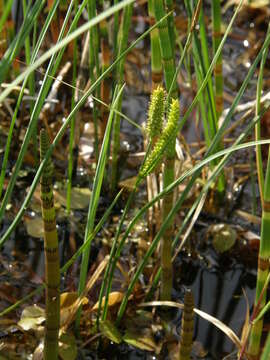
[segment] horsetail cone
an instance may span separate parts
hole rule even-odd
[[[180,115],[179,102],[177,99],[173,99],[169,110],[168,121],[168,126],[170,126],[172,134],[170,141],[166,149],[166,154],[169,158],[174,157],[175,153],[175,145],[177,133],[177,128],[178,122]]]
[[[149,155],[141,169],[139,173],[139,177],[143,178],[150,174],[159,162],[163,156],[165,150],[171,152],[175,142],[177,131],[178,126],[178,122],[180,114],[179,103],[177,99],[173,99],[170,106],[168,120],[166,125],[160,137],[156,143],[153,150]]]
[[[46,297],[46,323],[45,330],[44,353],[44,360],[58,360],[58,338],[60,319],[60,271],[58,245],[58,237],[56,227],[56,221],[54,204],[52,178],[53,172],[53,165],[51,159],[49,158],[43,172],[41,179],[41,203],[44,232],[45,269]],[[47,132],[43,129],[40,133],[40,153],[41,161],[43,161],[50,144]]]
[[[151,96],[150,106],[149,107],[148,118],[146,130],[148,135],[150,139],[154,139],[160,136],[161,133],[163,128],[163,120],[165,109],[165,98],[166,94],[164,89],[160,86],[158,86],[153,92]]]

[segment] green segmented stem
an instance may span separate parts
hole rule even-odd
[[[60,319],[60,270],[58,244],[58,237],[56,227],[56,221],[54,203],[52,179],[53,171],[53,165],[51,159],[49,158],[43,172],[41,179],[41,203],[44,232],[45,269],[46,295],[46,323],[45,330],[44,353],[44,360],[58,360],[58,338]],[[40,133],[40,157],[42,162],[49,147],[49,139],[46,131],[43,129]]]
[[[172,98],[177,98],[178,94],[177,85],[173,80],[175,72],[175,65],[173,53],[171,40],[168,28],[168,19],[164,19],[160,24],[158,28],[159,30],[159,36],[161,52],[162,60],[163,64],[165,81],[167,93],[168,92],[172,84],[173,86],[171,93]],[[153,0],[155,17],[157,21],[161,19],[166,15],[164,7],[163,0]]]
[[[264,194],[263,204],[261,233],[259,256],[258,261],[258,265],[257,280],[255,302],[254,306],[256,307],[260,299],[259,311],[265,306],[266,300],[266,292],[263,293],[262,298],[261,295],[262,291],[269,272],[270,260],[270,244],[269,240],[270,226],[270,150],[268,153],[268,160],[266,174]],[[263,319],[254,324],[251,329],[250,340],[248,349],[248,353],[251,359],[256,359],[259,357],[261,338],[263,323]]]
[[[162,65],[161,52],[159,38],[159,32],[157,28],[156,28],[150,33],[151,51],[151,60],[152,82],[152,90],[153,90],[159,86],[162,82]],[[148,0],[148,10],[150,21],[150,25],[152,26],[154,24],[155,20],[154,13],[153,0]]]
[[[161,245],[161,266],[162,270],[161,275],[161,300],[170,300],[173,280],[172,257],[172,242],[174,234],[174,230],[173,221],[171,221],[167,227],[162,238]],[[175,147],[178,121],[180,116],[179,103],[177,99],[173,99],[169,110],[168,121],[168,125],[172,124],[171,125],[172,129],[172,134],[168,144],[166,148],[164,164],[163,182],[163,186],[166,187],[173,183],[175,179],[174,169],[175,165]],[[162,216],[164,222],[173,207],[173,202],[174,192],[172,191],[165,195],[163,203]]]
[[[187,290],[184,297],[184,305],[182,321],[181,326],[181,334],[180,345],[179,360],[189,360],[190,358],[192,347],[192,342],[194,327],[194,302],[193,295],[191,291],[192,290]]]
[[[165,0],[165,4],[167,12],[170,12],[170,14],[168,17],[168,30],[170,38],[172,51],[173,55],[173,59],[175,56],[175,43],[176,43],[175,38],[175,34],[174,15],[173,16],[174,5],[173,0]]]

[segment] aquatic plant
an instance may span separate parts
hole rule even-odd
[[[180,343],[179,360],[189,360],[190,358],[192,347],[193,340],[194,322],[194,302],[193,295],[191,291],[192,290],[187,289],[184,296],[184,307],[182,316],[181,327]]]
[[[7,78],[13,61],[21,49],[25,49],[26,68],[16,77],[12,74],[12,82],[0,94],[1,104],[16,86],[24,81],[20,92],[16,105],[11,121],[0,179],[0,195],[1,201],[0,216],[2,221],[8,205],[12,203],[12,193],[28,147],[32,140],[37,140],[36,131],[39,119],[54,77],[60,69],[64,48],[73,42],[74,49],[71,111],[67,114],[59,131],[44,122],[56,134],[53,141],[43,152],[43,159],[35,174],[33,181],[13,222],[3,234],[0,241],[1,247],[15,229],[29,204],[40,178],[44,185],[51,174],[50,164],[52,153],[71,124],[69,153],[70,157],[69,173],[68,220],[72,220],[71,201],[72,151],[75,126],[74,119],[91,95],[95,143],[97,167],[93,176],[93,190],[91,195],[83,244],[60,271],[65,274],[69,266],[82,255],[79,295],[84,294],[89,262],[91,244],[111,213],[112,207],[119,198],[119,193],[104,213],[100,222],[95,226],[97,210],[102,189],[102,185],[106,186],[105,175],[109,174],[111,163],[109,154],[111,128],[115,126],[114,138],[116,147],[112,144],[113,172],[113,193],[117,186],[117,159],[119,152],[120,117],[135,125],[121,111],[122,90],[114,86],[118,82],[123,85],[125,57],[143,39],[151,33],[152,37],[152,88],[162,83],[161,52],[163,60],[165,85],[168,95],[167,104],[164,90],[158,88],[161,104],[154,109],[154,101],[152,97],[148,120],[155,118],[158,124],[148,125],[149,145],[146,149],[146,154],[119,219],[110,249],[110,256],[101,288],[98,293],[101,305],[105,296],[104,307],[99,307],[97,318],[109,318],[123,329],[125,324],[122,320],[125,313],[129,316],[128,302],[132,301],[132,312],[138,306],[136,282],[143,279],[138,287],[141,291],[140,298],[147,295],[151,298],[161,279],[161,299],[169,300],[171,292],[173,259],[182,248],[202,208],[208,192],[212,185],[222,173],[224,167],[234,152],[249,146],[265,144],[258,135],[257,142],[241,144],[270,105],[261,105],[260,96],[257,96],[257,107],[255,116],[232,145],[224,150],[220,144],[244,91],[251,82],[260,60],[265,58],[270,39],[268,34],[247,75],[235,97],[219,128],[216,121],[221,111],[214,99],[214,90],[211,77],[215,66],[220,67],[221,51],[240,6],[236,10],[224,34],[216,43],[213,39],[214,53],[212,63],[208,51],[207,33],[204,24],[203,12],[199,10],[202,2],[196,1],[188,14],[189,21],[187,37],[182,47],[183,37],[174,26],[173,2],[169,0],[163,2],[149,0],[150,25],[154,25],[153,14],[156,18],[155,25],[127,47],[130,24],[137,16],[132,17],[132,0],[117,3],[101,13],[107,4],[101,1],[98,7],[96,3],[84,0],[79,7],[77,1],[70,1],[57,43],[46,51],[46,44],[41,48],[45,34],[60,3],[56,0],[50,8],[40,35],[30,30],[39,27],[38,23],[45,1],[36,2],[33,6],[24,1],[24,21],[21,30],[1,61],[0,78]],[[116,267],[120,268],[124,246],[130,238],[136,224],[152,206],[163,199],[163,213],[157,231],[138,264],[134,262],[121,287],[121,301],[116,320],[110,308],[110,303]],[[186,170],[176,178],[174,172],[175,138],[184,125],[191,119],[191,115],[198,104],[197,121],[202,119],[207,149],[201,159],[196,158],[192,169]],[[30,100],[30,121],[12,175],[7,183],[9,175],[7,168],[9,151],[12,144],[13,130],[27,84],[31,94],[36,96],[35,102]],[[269,254],[266,241],[269,194],[266,185],[261,197],[264,204],[257,290],[255,309],[267,312],[264,298],[265,274]],[[178,77],[179,71],[189,55],[192,59],[196,73],[197,89],[190,106],[183,108],[183,115],[180,120],[177,78],[180,82],[185,72]],[[164,188],[151,199],[140,207],[134,216],[128,217],[135,197],[145,177],[156,170],[163,161]],[[91,46],[89,55],[90,87],[76,89],[76,75],[80,72],[78,58],[81,43],[73,41],[89,29]],[[182,219],[175,235],[174,219],[185,211],[182,206],[196,183],[196,197]],[[251,350],[254,342],[261,351],[261,343],[258,339],[261,332],[261,320],[265,314],[260,312],[260,318],[254,320],[249,348]],[[38,94],[33,93],[33,74],[42,64],[48,67]],[[151,260],[157,270],[150,279],[145,270],[150,258],[161,243],[161,269],[154,256]],[[46,206],[51,193],[42,195],[44,206],[45,231],[49,226]],[[98,133],[98,118],[107,119],[108,110],[110,114],[106,127],[104,122],[100,127],[103,138]],[[114,63],[107,59],[108,49],[103,48],[113,44]],[[0,19],[0,30],[12,2],[8,0],[8,5]],[[81,317],[85,313],[79,308],[76,328],[80,333]],[[57,353],[58,334],[54,332],[52,350]],[[183,183],[182,191],[173,202],[173,192]],[[188,339],[182,347],[182,352],[186,343],[189,353],[192,340],[191,330]],[[111,14],[114,21],[112,28],[113,38],[109,39],[111,22],[106,20]],[[269,337],[262,355],[269,358]],[[88,23],[81,25],[81,14],[88,14]],[[22,299],[1,314],[17,307],[26,299]],[[175,66],[178,54],[175,43],[181,48],[179,63]],[[213,24],[220,21],[213,8]],[[179,240],[188,223],[188,230],[179,245]],[[110,91],[117,88],[110,105]],[[219,81],[216,75],[215,86],[216,95]],[[75,100],[76,90],[82,94]],[[198,22],[199,32],[193,30]],[[47,257],[56,249],[51,247]],[[241,344],[236,340],[236,346],[241,349]],[[125,8],[124,12],[120,15],[117,11]],[[102,65],[99,58],[100,50],[102,54]],[[108,78],[113,86],[109,88],[109,81],[105,84]],[[106,85],[106,95],[101,88]],[[100,150],[97,143],[104,143]],[[102,104],[100,114],[98,102]],[[45,349],[49,342],[45,338]],[[34,83],[34,90],[40,86]],[[134,126],[141,130],[140,124]],[[162,123],[167,117],[167,124]],[[42,290],[41,286],[34,293]],[[221,31],[216,29],[214,35]],[[203,167],[205,171],[201,177]]]
[[[58,244],[58,236],[56,226],[56,220],[54,203],[53,186],[52,180],[53,176],[53,165],[51,159],[49,158],[46,163],[40,182],[41,186],[41,205],[44,230],[44,245],[45,261],[46,305],[46,321],[45,328],[44,351],[44,360],[54,360],[58,359],[58,337],[60,321],[60,266]],[[40,133],[40,155],[41,161],[44,161],[45,155],[49,147],[49,139],[46,130],[42,129]]]

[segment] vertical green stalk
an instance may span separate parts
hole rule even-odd
[[[261,233],[260,248],[258,262],[257,284],[256,289],[255,306],[257,305],[264,283],[269,272],[270,245],[267,237],[270,226],[270,206],[269,208],[270,200],[270,165],[269,163],[270,151],[268,151],[268,160],[265,179],[264,180],[261,147],[257,145],[256,148],[256,162],[258,177],[258,181],[261,199],[262,209],[262,218]],[[248,351],[251,356],[255,358],[259,356],[261,334],[262,332],[263,320],[259,320],[256,324],[252,326]],[[263,86],[263,78],[264,68],[268,52],[268,48],[265,48],[262,55],[257,85],[256,104],[256,116],[261,112],[261,94]],[[255,140],[260,140],[260,119],[255,126]],[[261,303],[258,305],[260,310],[265,304],[266,298],[266,294],[264,294]],[[268,28],[267,35],[270,33],[270,25]]]
[[[102,68],[102,72],[106,71],[110,64],[110,53],[109,40],[108,27],[108,23],[105,19],[104,21],[100,22],[100,30],[101,46]],[[109,104],[110,100],[110,93],[112,81],[111,73],[110,75],[104,78],[101,84],[101,99],[105,104]],[[101,105],[101,134],[103,139],[103,135],[104,136],[108,118],[109,112],[108,107]]]
[[[256,293],[254,306],[256,307],[260,298],[260,302],[258,312],[264,307],[266,300],[266,293],[265,291],[261,299],[260,296],[262,291],[269,272],[270,246],[269,240],[270,226],[270,151],[268,151],[268,160],[266,172],[264,195],[262,206],[263,210],[262,213],[262,217],[261,234],[259,256],[258,261],[257,284],[256,289]],[[253,359],[257,359],[259,356],[261,339],[263,324],[263,319],[253,324],[251,331],[249,344],[248,351],[249,356]]]
[[[266,48],[263,53],[260,65],[260,69],[258,77],[257,85],[256,102],[256,109],[255,113],[256,117],[260,112],[261,108],[261,95],[263,88],[263,80],[264,68],[268,53],[268,48]],[[260,145],[256,145],[256,164],[258,177],[258,181],[259,189],[260,193],[261,203],[263,202],[264,186],[263,163],[262,158],[261,147]],[[261,121],[259,121],[255,126],[255,140],[257,141],[261,139]],[[269,24],[267,34],[269,34],[270,30],[270,26]]]
[[[58,245],[58,237],[56,227],[56,221],[54,203],[52,178],[53,174],[53,165],[51,159],[49,158],[43,172],[41,179],[41,202],[44,233],[45,268],[46,298],[46,321],[45,330],[44,353],[44,360],[58,360],[58,337],[60,321],[60,271]],[[46,130],[41,130],[40,135],[40,156],[42,162],[50,145],[48,136]]]
[[[261,360],[268,360],[270,357],[270,332],[267,337],[263,352],[261,358]]]
[[[172,84],[173,86],[171,93],[173,99],[178,97],[177,83],[173,81],[175,70],[175,65],[171,40],[168,28],[168,23],[167,18],[160,23],[159,28],[159,36],[161,52],[165,81],[167,93],[168,92]],[[154,9],[155,17],[157,21],[161,20],[166,14],[164,7],[163,0],[153,0]],[[168,99],[168,103],[170,103],[170,99]]]
[[[89,59],[89,67],[91,84],[93,84],[100,74],[99,57],[99,41],[98,30],[97,25],[90,29],[90,36]],[[94,145],[96,160],[97,161],[99,153],[98,125],[98,112],[97,105],[94,101],[93,106],[93,111],[94,133],[94,139],[95,137]],[[93,18],[97,15],[96,6],[96,0],[88,0],[88,12],[89,20]],[[99,97],[100,87],[98,86],[94,93],[95,97]],[[96,72],[94,71],[96,68]]]
[[[160,46],[159,39],[159,33],[157,28],[156,28],[150,33],[151,51],[151,60],[152,82],[152,90],[154,90],[159,85],[162,83],[162,63]],[[150,22],[150,26],[152,26],[153,25],[155,20],[154,15],[153,0],[148,0],[148,10]]]
[[[161,300],[170,300],[171,296],[172,284],[173,280],[172,267],[172,240],[174,235],[174,231],[173,222],[171,221],[168,225],[163,236],[161,244],[161,266],[162,270],[161,277],[161,294],[160,296]],[[175,147],[177,126],[180,115],[178,99],[173,99],[169,111],[168,120],[168,124],[174,124],[175,128],[175,132],[166,148],[164,164],[163,183],[164,188],[165,188],[174,182],[175,151]],[[174,192],[172,191],[165,195],[163,202],[162,215],[163,222],[165,220],[173,207],[173,202]]]
[[[114,15],[113,32],[113,45],[114,59],[118,58],[117,57],[118,51],[118,46],[117,41],[119,29],[119,12],[116,12]],[[118,0],[114,0],[114,4],[115,6],[118,2]]]
[[[192,347],[192,342],[194,327],[194,302],[193,295],[191,291],[192,290],[187,290],[184,297],[184,306],[182,318],[181,328],[180,349],[179,356],[179,360],[189,360],[190,358]]]
[[[38,148],[37,131],[37,127],[36,127],[33,134],[32,138],[33,144],[33,149],[35,165],[37,168],[38,164]],[[30,40],[30,36],[28,35],[25,40],[25,57],[27,66],[29,66],[31,62],[31,51]],[[34,73],[30,73],[28,79],[29,93],[32,98],[34,98],[35,92],[35,80]],[[24,18],[26,15],[26,11],[27,9],[26,4],[26,0],[23,0],[23,8]],[[33,100],[30,100],[30,113],[32,113],[34,107],[34,103]]]
[[[215,97],[216,107],[217,119],[219,119],[221,114],[223,110],[223,86],[222,63],[222,52],[221,51],[214,68],[215,88]],[[220,0],[212,0],[212,7],[213,35],[212,33],[213,41],[213,51],[215,55],[219,46],[221,42],[221,7]]]
[[[75,126],[76,117],[75,114],[72,118],[70,127],[69,148],[68,170],[67,193],[67,213],[70,214],[71,204],[71,198],[72,182],[73,166],[73,162],[74,156],[73,158],[74,148]],[[75,106],[75,94],[76,90],[75,89],[77,78],[77,58],[78,54],[77,45],[77,38],[75,38],[73,44],[73,61],[72,84],[73,88],[72,88],[71,111]],[[76,14],[78,7],[78,2],[79,1],[75,0],[74,5],[74,10]]]
[[[118,177],[118,157],[120,146],[120,115],[115,113],[115,117],[113,129],[112,154],[112,163],[111,186],[111,190],[112,194],[114,193],[117,185]],[[128,40],[128,35],[131,23],[131,18],[133,10],[133,4],[126,6],[123,12],[123,16],[120,29],[118,40],[119,45],[118,50],[118,56],[127,48]],[[116,82],[119,86],[123,85],[124,79],[124,68],[125,56],[118,64],[116,71]],[[122,104],[122,94],[119,100],[117,110],[121,112]]]
[[[222,62],[222,50],[218,57],[214,67],[215,89],[215,106],[217,121],[217,125],[223,110],[223,85]],[[214,57],[221,42],[221,7],[220,0],[212,0],[212,7],[213,35],[212,33],[213,41],[213,51],[214,53],[213,55]],[[221,197],[223,197],[225,189],[225,179],[223,171],[218,180],[217,189]],[[224,146],[220,143],[219,150]]]
[[[173,0],[165,0],[165,3],[167,12],[171,12],[167,19],[168,25],[168,30],[170,38],[171,46],[172,50],[173,58],[175,57],[175,42],[176,44],[175,35],[175,31],[176,31],[174,23],[174,17],[173,13],[174,9],[174,4]]]

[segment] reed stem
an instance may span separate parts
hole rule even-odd
[[[192,290],[187,290],[184,297],[184,306],[182,318],[181,328],[180,349],[179,356],[179,360],[190,360],[191,353],[192,347],[192,343],[194,327],[194,302],[193,295],[191,291]]]
[[[44,232],[45,269],[46,297],[46,322],[45,329],[44,352],[44,360],[58,360],[58,339],[60,320],[60,269],[58,243],[58,237],[57,233],[52,180],[53,172],[53,165],[51,159],[49,158],[43,172],[41,179],[41,203]],[[40,155],[41,161],[43,161],[50,144],[47,132],[43,129],[40,133]]]
[[[157,28],[156,28],[150,33],[151,51],[151,60],[152,82],[152,91],[162,84],[162,62],[160,45],[159,40],[159,32]],[[153,25],[155,21],[154,14],[153,0],[148,0],[148,10],[150,22],[150,25]]]
[[[254,306],[256,307],[260,299],[260,302],[258,312],[265,306],[266,300],[266,292],[263,293],[261,298],[261,294],[269,272],[270,246],[269,242],[270,220],[270,151],[268,151],[268,160],[266,172],[264,195],[262,206],[263,209],[262,214],[261,237],[260,241],[260,245],[258,261],[258,265],[257,280],[255,301]],[[248,353],[251,359],[257,359],[259,356],[263,323],[263,318],[254,324],[251,329],[250,339],[248,349]]]
[[[118,179],[118,159],[120,147],[120,125],[121,127],[120,117],[119,113],[116,113],[115,116],[113,130],[112,153],[112,161],[111,184],[111,192],[113,195],[117,187]],[[119,33],[118,41],[119,45],[118,50],[118,56],[127,48],[128,40],[128,35],[131,23],[131,18],[133,10],[133,4],[126,6],[123,12],[123,16]],[[123,85],[124,79],[124,70],[125,56],[118,64],[116,71],[116,81],[119,86]],[[121,111],[122,105],[122,93],[117,104],[117,112]]]

